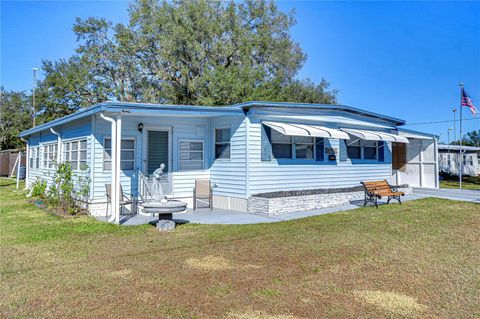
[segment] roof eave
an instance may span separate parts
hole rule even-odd
[[[283,107],[298,108],[314,108],[333,109],[342,111],[346,111],[352,113],[367,116],[384,120],[391,122],[398,126],[406,124],[405,120],[400,119],[372,112],[367,111],[353,107],[344,105],[329,104],[307,103],[296,103],[278,102],[256,101],[249,101],[251,102],[239,103],[230,106],[232,107],[249,108],[259,106]]]
[[[207,112],[223,114],[231,113],[235,114],[244,112],[239,108],[219,107],[191,106],[187,105],[167,105],[149,104],[135,103],[113,102],[103,102],[81,110],[69,115],[51,121],[24,131],[18,135],[23,138],[41,131],[68,123],[72,121],[76,120],[102,112],[110,112],[114,113],[123,112],[131,112],[134,110],[170,111],[187,112]],[[133,108],[128,111],[127,107]]]

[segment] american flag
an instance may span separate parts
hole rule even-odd
[[[462,88],[462,97],[461,102],[462,106],[464,106],[468,107],[474,116],[478,115],[479,113],[478,111],[473,104],[472,100],[470,98],[467,94],[463,87]]]

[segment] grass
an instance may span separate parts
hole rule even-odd
[[[462,176],[462,189],[476,190],[480,190],[480,176]],[[459,187],[459,183],[458,176],[452,176],[447,179],[441,180],[440,183],[440,187],[443,188],[453,188],[458,189]]]
[[[356,318],[395,317],[480,318],[480,205],[432,198],[373,208],[368,208],[272,224],[240,225],[184,225],[169,233],[160,233],[150,226],[122,227],[99,222],[87,216],[67,219],[50,215],[30,203],[24,192],[14,190],[14,181],[0,178],[0,281],[0,318],[129,318],[310,318],[327,317]]]

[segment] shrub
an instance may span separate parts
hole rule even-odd
[[[69,161],[56,165],[56,170],[53,178],[53,182],[47,193],[48,204],[59,208],[64,212],[71,214],[76,214],[84,212],[84,204],[88,198],[89,194],[89,186],[90,182],[89,179],[84,177],[75,175],[72,171]]]
[[[37,178],[30,188],[30,191],[29,196],[34,197],[39,197],[44,198],[46,193],[47,186],[47,182],[44,180],[38,177]]]

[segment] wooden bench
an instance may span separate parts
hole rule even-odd
[[[363,182],[360,183],[364,186],[365,195],[364,208],[368,202],[372,202],[378,209],[378,203],[377,201],[383,197],[388,197],[387,204],[389,203],[391,199],[396,199],[401,205],[401,196],[404,196],[406,194],[403,192],[397,191],[396,187],[391,185],[385,180],[381,181]]]

